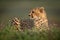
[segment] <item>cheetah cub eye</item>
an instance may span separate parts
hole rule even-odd
[[[31,12],[34,13],[34,11]]]

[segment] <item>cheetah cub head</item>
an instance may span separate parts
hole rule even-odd
[[[44,7],[40,7],[32,9],[29,15],[31,19],[35,19],[35,20],[39,19],[44,18],[46,17],[46,13],[45,12]]]

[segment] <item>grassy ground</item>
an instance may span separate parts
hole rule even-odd
[[[41,31],[35,30],[37,31],[27,30],[23,31],[25,32],[21,31],[16,31],[13,26],[7,25],[5,28],[0,31],[0,40],[60,40],[60,29],[56,27],[52,27],[51,26],[50,31]]]

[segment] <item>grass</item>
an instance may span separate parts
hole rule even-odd
[[[23,31],[16,31],[13,26],[11,26],[8,24],[4,29],[0,31],[0,40],[60,40],[60,29],[56,27],[54,27],[52,26],[49,31],[40,31],[36,30],[34,31],[26,29],[23,33]]]

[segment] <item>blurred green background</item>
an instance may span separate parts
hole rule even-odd
[[[36,7],[41,7],[41,6],[45,7],[46,12],[47,14],[47,18],[48,16],[49,21],[52,21],[60,23],[60,0],[14,0],[16,1],[12,0],[0,0],[0,24],[3,23],[1,24],[5,24],[9,21],[8,20],[14,17],[18,17],[22,19],[24,19],[29,18],[28,13],[29,15],[30,10]]]

